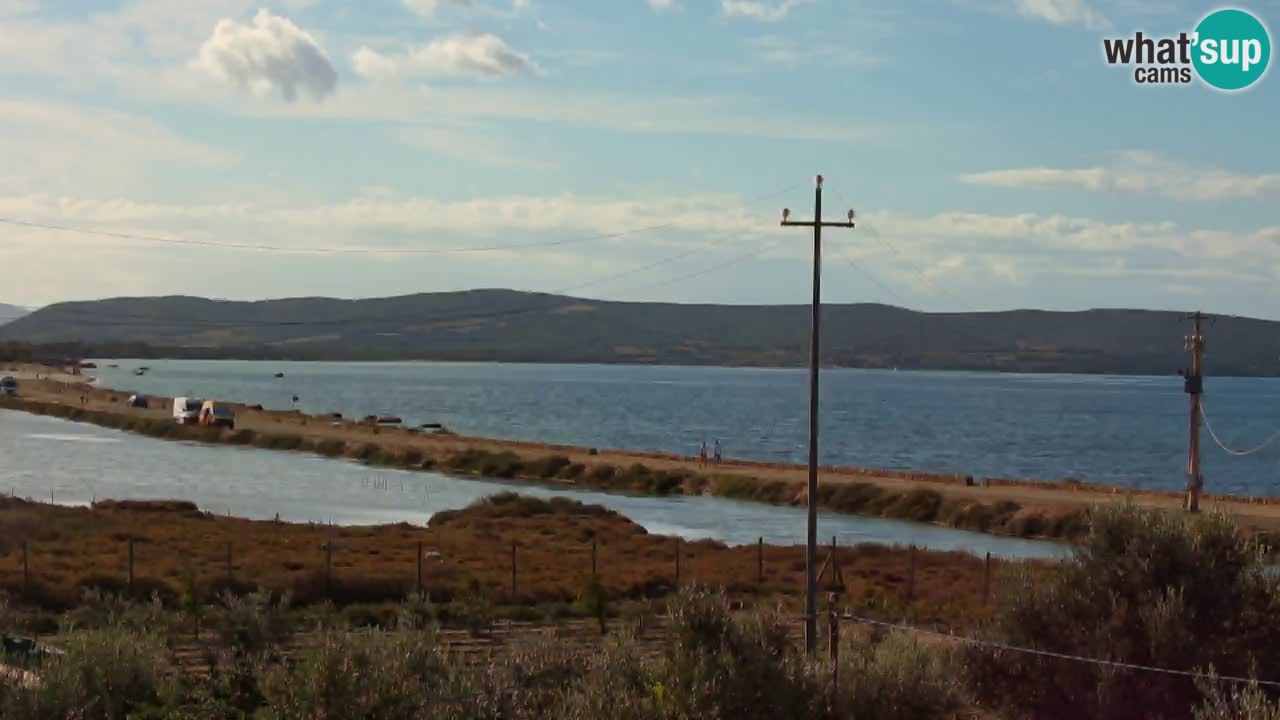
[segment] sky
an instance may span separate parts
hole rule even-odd
[[[75,299],[180,294],[232,299],[314,296],[361,297],[500,287],[610,299],[730,303],[808,303],[813,239],[805,229],[778,227],[783,206],[799,220],[812,218],[815,174],[824,174],[824,217],[836,221],[855,209],[857,228],[823,231],[825,302],[880,302],[932,311],[1117,307],[1174,309],[1280,318],[1280,140],[1280,80],[1273,71],[1243,93],[1223,93],[1203,85],[1143,86],[1103,60],[1102,39],[1188,31],[1217,5],[1169,0],[369,0],[360,3],[331,0],[0,0],[0,302],[34,306]],[[1280,24],[1280,0],[1236,5]]]

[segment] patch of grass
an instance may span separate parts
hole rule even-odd
[[[586,481],[593,486],[602,487],[608,487],[612,485],[617,474],[617,470],[613,465],[607,464],[593,466],[586,476]]]
[[[238,445],[254,445],[258,436],[255,431],[246,429],[241,429],[233,432],[227,438],[227,442]]]
[[[346,451],[346,442],[334,439],[325,439],[316,444],[316,452],[327,457],[341,457]]]
[[[92,507],[97,510],[113,510],[137,512],[178,513],[186,514],[199,513],[198,507],[194,502],[182,500],[122,500],[103,499],[94,502]]]
[[[936,491],[925,489],[915,489],[899,497],[884,509],[884,515],[891,518],[923,522],[933,522],[937,517],[942,505],[942,496]]]
[[[566,480],[575,480],[581,478],[585,471],[585,466],[581,463],[573,463],[560,470],[557,474],[558,478]]]
[[[261,434],[255,439],[254,446],[262,449],[292,451],[302,449],[305,443],[304,438],[298,435],[286,434]]]
[[[1089,515],[1087,510],[1080,509],[1052,517],[1049,521],[1046,536],[1065,539],[1074,539],[1084,536],[1089,530]]]
[[[1008,534],[1020,537],[1034,537],[1044,535],[1048,524],[1044,516],[1034,513],[1029,513],[1016,516],[1007,524]]]
[[[841,483],[827,486],[832,489],[825,505],[834,511],[856,514],[868,513],[874,514],[873,508],[885,500],[887,493],[880,487],[866,483]]]
[[[528,462],[523,469],[528,476],[544,479],[556,477],[566,468],[572,464],[569,458],[563,455],[551,455]]]
[[[444,466],[453,471],[469,473],[498,478],[513,478],[520,474],[524,467],[522,460],[515,453],[509,452],[494,453],[472,448],[449,456],[444,462]]]

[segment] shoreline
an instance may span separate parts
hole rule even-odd
[[[100,358],[84,358],[90,362],[170,361],[179,362],[241,362],[274,363],[380,365],[411,365],[428,364],[451,365],[491,365],[612,367],[695,369],[723,369],[809,372],[805,365],[775,365],[761,364],[739,365],[711,364],[672,364],[668,363],[544,361],[457,359],[396,359],[386,360],[273,358],[185,357],[157,356],[153,357]],[[1102,372],[1055,370],[994,370],[987,368],[952,368],[863,366],[824,364],[819,367],[823,371],[842,370],[892,373],[961,373],[991,375],[1032,376],[1068,376],[1167,379],[1179,376],[1115,370]],[[1217,374],[1213,378],[1232,379],[1280,379],[1280,373],[1272,375]]]
[[[127,393],[89,384],[89,378],[40,367],[49,378],[23,382],[20,397],[4,399],[0,407],[80,421],[159,438],[309,452],[328,457],[342,457],[374,465],[504,480],[524,480],[600,491],[647,495],[701,495],[795,507],[806,503],[805,465],[737,460],[701,467],[697,458],[657,452],[588,448],[557,444],[470,437],[286,411],[254,410],[236,403],[237,429],[232,431],[177,425],[170,416],[171,399],[148,395],[150,409],[126,408]],[[1171,509],[1181,506],[1181,492],[1127,489],[1071,481],[1050,483],[1005,478],[975,479],[964,475],[822,466],[819,505],[824,511],[925,523],[994,535],[1066,541],[1083,531],[1089,506],[1122,500],[1144,507]],[[1235,517],[1245,531],[1263,535],[1280,534],[1280,498],[1204,496],[1205,503]]]

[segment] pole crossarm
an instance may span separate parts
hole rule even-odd
[[[787,227],[814,227],[819,224],[822,227],[847,228],[851,229],[855,227],[855,223],[851,222],[824,222],[818,223],[814,221],[783,221],[780,226]]]

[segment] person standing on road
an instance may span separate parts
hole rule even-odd
[[[701,445],[699,459],[699,463],[701,467],[705,467],[707,465],[708,451],[706,442],[703,440]]]
[[[714,443],[714,461],[717,465],[721,463],[722,459],[722,452],[718,438]]]

